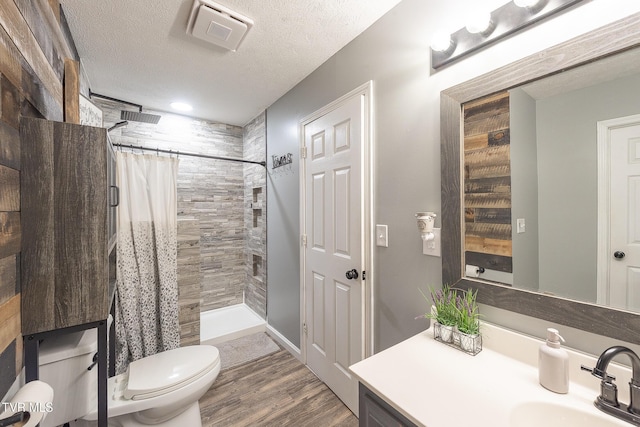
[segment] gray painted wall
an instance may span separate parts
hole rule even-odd
[[[538,223],[538,175],[536,132],[536,101],[521,89],[510,90],[510,136],[512,211],[513,276],[518,288],[533,290],[538,290],[539,286]],[[518,218],[525,218],[525,232],[518,235],[516,222]]]
[[[592,302],[597,300],[596,274],[597,256],[597,145],[596,125],[598,121],[616,118],[640,113],[637,90],[629,90],[640,87],[640,75],[637,75],[537,101],[540,233],[540,281],[541,289],[555,294]]]
[[[268,229],[267,243],[269,287],[267,297],[269,324],[295,345],[300,346],[299,198],[298,121],[321,107],[369,80],[374,82],[375,211],[374,223],[389,225],[389,248],[376,248],[374,255],[376,277],[367,284],[373,287],[375,303],[374,337],[376,351],[381,350],[426,329],[427,323],[413,318],[425,312],[428,306],[418,292],[418,287],[439,286],[441,281],[441,259],[422,255],[420,237],[416,229],[414,214],[419,211],[440,211],[439,95],[442,90],[640,10],[640,4],[623,0],[595,0],[506,40],[433,74],[429,62],[429,40],[436,30],[455,30],[463,26],[460,12],[481,4],[494,8],[505,2],[495,0],[460,0],[453,2],[438,0],[404,0],[397,6],[267,109],[267,157],[288,152],[296,154],[294,164],[286,173],[270,172],[267,179]],[[499,310],[489,310],[485,319],[509,326],[512,317]],[[518,330],[527,325],[519,320]]]

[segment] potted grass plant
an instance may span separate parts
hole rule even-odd
[[[447,285],[443,285],[442,289],[435,290],[431,289],[429,298],[421,291],[420,291],[428,302],[430,299],[433,305],[433,310],[423,316],[421,316],[435,320],[434,325],[434,337],[446,343],[453,342],[453,332],[456,326],[458,317],[456,305],[456,298],[455,291]]]
[[[480,351],[481,347],[480,324],[479,318],[480,316],[479,309],[476,301],[477,291],[468,290],[463,292],[463,296],[457,295],[455,306],[457,314],[456,328],[454,340],[460,347],[464,351],[468,353],[475,354]]]
[[[416,318],[429,318],[434,320],[433,328],[434,338],[438,341],[446,343],[472,355],[477,354],[482,348],[482,343],[480,331],[480,314],[476,299],[477,291],[454,289],[447,285],[443,285],[442,289],[435,290],[431,289],[428,296],[420,289],[424,298],[432,304],[431,311]]]

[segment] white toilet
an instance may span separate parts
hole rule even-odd
[[[198,400],[207,392],[219,374],[221,366],[218,349],[208,345],[198,345],[178,348],[160,353],[132,362],[126,373],[108,379],[108,426],[135,427],[152,425],[167,427],[202,427]],[[83,417],[87,421],[97,420],[97,409]]]
[[[109,378],[107,388],[108,426],[135,427],[152,425],[167,427],[202,427],[198,401],[209,389],[219,374],[221,366],[218,348],[208,345],[197,345],[178,348],[160,353],[132,362],[126,373]],[[94,355],[91,353],[86,356],[78,355],[58,359],[48,366],[41,366],[40,376],[44,381],[48,371],[55,372],[57,377],[73,379],[67,384],[56,384],[57,378],[47,378],[57,396],[68,396],[74,393],[88,397],[85,410],[79,409],[78,398],[68,411],[54,401],[54,413],[50,414],[52,419],[62,423],[79,418],[72,426],[96,426],[98,417],[96,399],[97,394],[96,369],[87,372],[86,359]],[[95,337],[95,331],[84,331],[91,334],[91,338]],[[59,350],[55,354],[66,354]]]

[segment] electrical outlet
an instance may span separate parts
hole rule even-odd
[[[377,224],[375,232],[376,232],[376,246],[383,247],[388,247],[388,226],[386,225]]]
[[[423,241],[423,254],[431,256],[440,257],[441,255],[441,228],[433,228],[434,239],[426,241]]]

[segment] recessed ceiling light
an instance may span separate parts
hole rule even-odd
[[[193,109],[192,106],[183,102],[174,102],[170,104],[172,108],[176,110],[185,112],[190,111]]]

